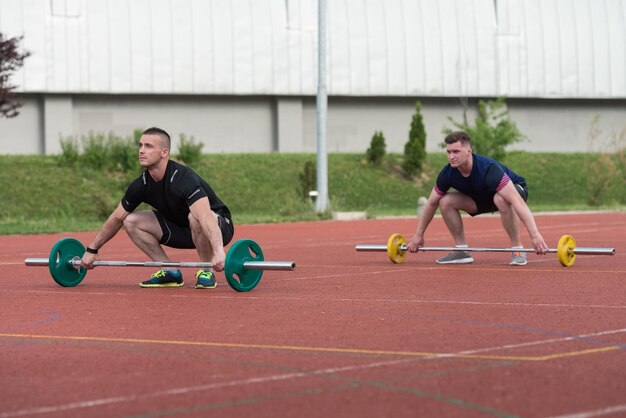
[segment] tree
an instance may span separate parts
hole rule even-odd
[[[402,167],[406,175],[410,177],[415,175],[421,173],[424,161],[426,157],[426,133],[421,112],[421,104],[418,100],[416,103],[416,110],[412,117],[412,119],[409,134],[409,140],[405,143],[404,152],[404,158]]]
[[[31,54],[27,51],[19,52],[19,44],[22,40],[23,36],[7,38],[0,32],[0,117],[12,118],[19,114],[18,110],[22,105],[13,99],[13,90],[17,87],[8,83],[13,73],[23,66],[24,60]]]
[[[467,132],[472,140],[472,147],[474,152],[491,157],[497,160],[501,160],[506,156],[506,146],[525,140],[524,135],[520,132],[515,123],[510,116],[504,97],[499,97],[497,100],[479,101],[478,106],[478,115],[475,121],[475,125],[471,126],[466,122],[460,123],[455,121],[450,117],[447,118],[456,128]],[[444,136],[452,133],[454,129],[447,128],[443,130]],[[441,146],[445,147],[445,143]]]
[[[371,140],[370,147],[367,149],[366,154],[368,162],[375,165],[380,165],[386,153],[386,145],[385,138],[382,132],[376,131],[373,136]]]

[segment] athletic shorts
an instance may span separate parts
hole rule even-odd
[[[163,233],[160,243],[173,248],[190,249],[195,247],[192,237],[190,226],[181,226],[165,218],[160,212],[153,210],[153,212],[157,218]],[[234,233],[234,226],[231,220],[220,215],[216,214],[217,222],[222,234],[223,245],[225,246],[232,240]]]
[[[469,214],[470,216],[474,216],[485,213],[491,213],[499,211],[492,199],[490,202],[483,202],[475,201],[478,209],[476,213]],[[520,183],[513,183],[516,189],[526,203],[528,196],[528,189],[526,184]]]

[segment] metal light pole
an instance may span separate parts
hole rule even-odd
[[[318,0],[318,66],[317,89],[317,188],[316,211],[320,214],[329,210],[328,187],[328,178],[326,138],[327,93],[326,92],[326,0]]]

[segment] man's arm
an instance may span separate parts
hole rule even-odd
[[[129,213],[123,207],[121,202],[105,222],[93,240],[88,246],[89,247],[98,250],[107,242],[117,234],[123,225],[123,223]],[[89,269],[93,268],[93,261],[97,260],[97,255],[86,252],[85,253],[82,258],[82,262],[83,266]]]
[[[510,181],[497,193],[509,203],[511,204],[515,212],[528,231],[534,247],[537,254],[545,254],[546,250],[548,247],[539,231],[533,216],[529,208],[526,203],[517,191],[512,181]]]
[[[193,203],[190,207],[190,211],[192,215],[199,223],[203,229],[203,233],[208,239],[212,250],[213,256],[211,262],[216,271],[224,271],[225,255],[221,231],[217,222],[216,216],[212,210],[211,211],[210,203],[207,197],[204,197]]]
[[[439,201],[443,198],[433,189],[423,208],[422,212],[418,221],[418,226],[416,232],[412,238],[407,244],[408,251],[416,252],[418,248],[424,244],[424,235],[427,228],[433,218],[439,205]]]

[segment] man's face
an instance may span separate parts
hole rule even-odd
[[[162,146],[161,138],[157,135],[144,135],[140,138],[139,145],[139,163],[142,168],[149,168],[155,166],[163,157],[167,155],[167,149]]]
[[[457,168],[466,164],[471,154],[471,148],[468,146],[464,147],[460,141],[451,144],[447,144],[446,150],[447,150],[448,160],[452,168]]]

